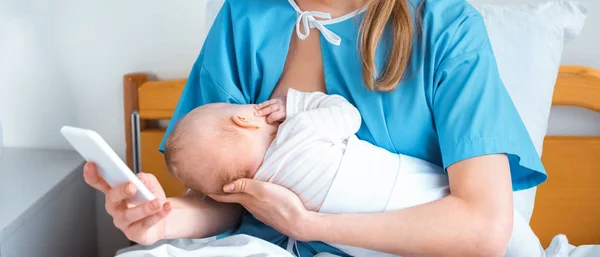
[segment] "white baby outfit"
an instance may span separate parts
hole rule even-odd
[[[290,89],[287,96],[286,121],[280,125],[276,139],[272,143],[266,153],[263,164],[253,179],[282,185],[296,193],[309,210],[325,213],[370,213],[396,210],[430,202],[449,195],[448,178],[441,167],[417,158],[399,154],[395,154],[359,139],[354,135],[361,127],[361,116],[357,109],[341,96],[324,94],[319,92],[305,93]],[[515,212],[513,231],[507,256],[545,256],[538,239],[523,218]],[[353,256],[395,256],[356,247],[337,245],[333,245]]]

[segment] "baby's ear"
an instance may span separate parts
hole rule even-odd
[[[260,128],[259,124],[253,119],[251,119],[245,116],[237,115],[233,115],[232,117],[232,121],[238,126],[242,128],[251,129],[256,129]]]

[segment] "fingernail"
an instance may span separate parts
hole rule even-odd
[[[232,184],[225,185],[223,189],[226,192],[232,192],[235,188],[235,186],[232,182]]]
[[[254,109],[258,110],[259,109],[259,105],[256,105],[255,104]]]
[[[160,204],[159,204],[158,200],[154,200],[151,204],[151,208],[154,210],[158,210],[156,209],[160,208]]]
[[[260,116],[261,114],[261,112],[260,111],[256,111],[254,114],[256,115],[254,116]]]
[[[171,207],[170,203],[166,203],[163,208],[164,210],[168,212],[169,211],[171,210]]]
[[[130,194],[134,194],[135,192],[135,186],[133,184],[129,184],[127,187],[127,192]]]

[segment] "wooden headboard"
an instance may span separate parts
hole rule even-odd
[[[139,141],[137,145],[139,145],[138,157],[141,163],[140,170],[154,174],[158,179],[168,196],[176,196],[184,194],[186,190],[182,184],[168,173],[163,156],[158,150],[166,129],[159,125],[159,121],[164,120],[169,120],[177,104],[184,87],[186,80],[154,81],[148,81],[148,75],[140,73],[132,73],[124,76],[124,108],[126,144],[126,160],[129,167],[134,169],[134,148],[136,148],[136,138],[132,132],[132,119],[136,118],[130,114],[137,112],[139,115]]]
[[[560,233],[566,234],[571,244],[577,245],[586,244],[600,244],[600,136],[549,136],[545,138],[542,159],[549,175],[549,180],[538,188],[531,226],[546,247],[553,236]],[[139,156],[141,160],[141,170],[155,174],[165,189],[168,196],[176,196],[185,193],[185,188],[168,174],[162,154],[157,151],[165,131],[157,121],[170,119],[187,80],[149,81],[148,75],[139,73],[124,75],[124,97],[125,131],[127,146],[127,164],[133,168],[134,159],[133,148],[139,144]],[[577,106],[600,112],[600,71],[584,67],[572,66],[562,66],[557,81],[552,105]],[[139,137],[132,137],[132,112],[139,112]],[[139,138],[139,142],[134,139]]]
[[[554,235],[561,233],[567,235],[570,243],[574,245],[591,244],[600,244],[600,136],[547,136],[544,141],[542,160],[549,176],[547,181],[538,187],[531,225],[543,244],[547,246]],[[553,100],[553,105],[580,107],[600,112],[600,71],[584,67],[567,66],[561,68],[556,84]]]

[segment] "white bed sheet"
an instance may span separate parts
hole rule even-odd
[[[570,251],[569,257],[600,257],[600,245],[584,245],[577,247],[571,246]]]
[[[160,257],[164,256],[183,257],[233,256],[234,257],[257,256],[272,257],[294,257],[294,255],[275,245],[260,239],[246,235],[235,235],[218,240],[214,237],[203,239],[186,239],[164,240],[150,246],[144,246],[138,245],[126,248],[121,250],[117,253],[117,257]],[[600,257],[600,245],[585,245],[577,247],[567,244],[565,249],[549,249],[547,257]],[[332,255],[319,255],[322,256],[334,256]]]
[[[278,246],[258,238],[246,235],[236,235],[223,238],[218,240],[214,237],[203,239],[184,239],[166,240],[160,241],[153,245],[146,246],[137,245],[123,249],[117,252],[117,257],[161,257],[165,256],[182,257],[198,257],[221,256],[244,257],[248,256],[259,257],[295,257],[284,249]]]

